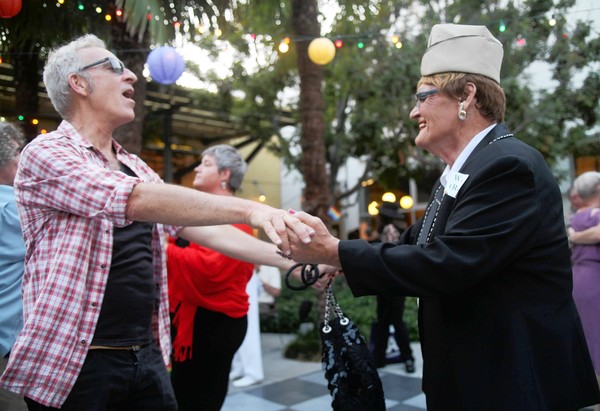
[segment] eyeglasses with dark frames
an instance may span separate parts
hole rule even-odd
[[[433,89],[428,91],[420,92],[415,94],[416,104],[417,108],[419,107],[421,103],[424,103],[429,96],[439,93],[439,89]]]
[[[115,58],[111,57],[107,57],[92,63],[80,68],[79,71],[83,71],[87,69],[107,63],[110,63],[111,68],[113,72],[119,75],[123,74],[125,68],[122,62]]]

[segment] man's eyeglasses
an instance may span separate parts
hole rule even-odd
[[[415,94],[416,102],[416,108],[420,107],[420,104],[426,101],[427,98],[432,95],[439,93],[439,89],[433,89],[431,90],[430,90],[418,93]]]
[[[90,68],[107,63],[110,63],[111,68],[113,72],[119,75],[122,75],[125,69],[123,63],[119,60],[115,58],[111,57],[107,57],[92,63],[80,68],[79,71],[83,71]]]

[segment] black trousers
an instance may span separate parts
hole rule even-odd
[[[89,351],[80,374],[72,390],[60,411],[177,411],[177,406],[170,381],[168,372],[160,351],[157,345],[153,343],[143,347],[139,351],[93,350]],[[28,398],[25,398],[29,411],[46,411],[59,409],[44,406]]]
[[[235,353],[243,342],[247,327],[247,317],[233,318],[221,313],[198,308],[195,317],[192,350],[192,359],[182,362],[173,361],[171,379],[178,405],[180,411],[220,411],[227,394],[231,364]]]
[[[373,330],[373,355],[376,365],[379,367],[386,365],[386,352],[389,334],[389,325],[393,325],[395,330],[394,337],[401,353],[401,360],[413,359],[413,356],[407,329],[403,319],[405,300],[405,296],[377,295],[377,324]]]

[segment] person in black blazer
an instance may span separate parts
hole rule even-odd
[[[371,244],[362,240],[339,240],[332,236],[318,218],[297,211],[293,214],[316,230],[311,243],[292,242],[293,260],[333,265],[341,268],[354,295],[359,296],[388,292],[419,297],[419,327],[424,361],[423,385],[428,411],[560,411],[573,410],[600,402],[600,394],[578,314],[572,296],[572,278],[568,243],[565,230],[561,194],[552,174],[540,153],[516,138],[504,124],[505,96],[499,84],[503,47],[484,26],[441,24],[433,27],[421,65],[422,77],[417,85],[416,104],[411,113],[419,128],[416,144],[444,160],[448,166],[432,191],[432,199],[423,217],[407,230],[396,244]]]

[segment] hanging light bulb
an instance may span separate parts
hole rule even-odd
[[[557,23],[557,21],[554,16],[553,14],[552,16],[549,20],[548,23],[550,27],[554,27]]]
[[[280,43],[278,47],[278,50],[282,53],[287,53],[289,50],[289,45],[291,42],[292,41],[288,38],[290,37],[285,37]]]

